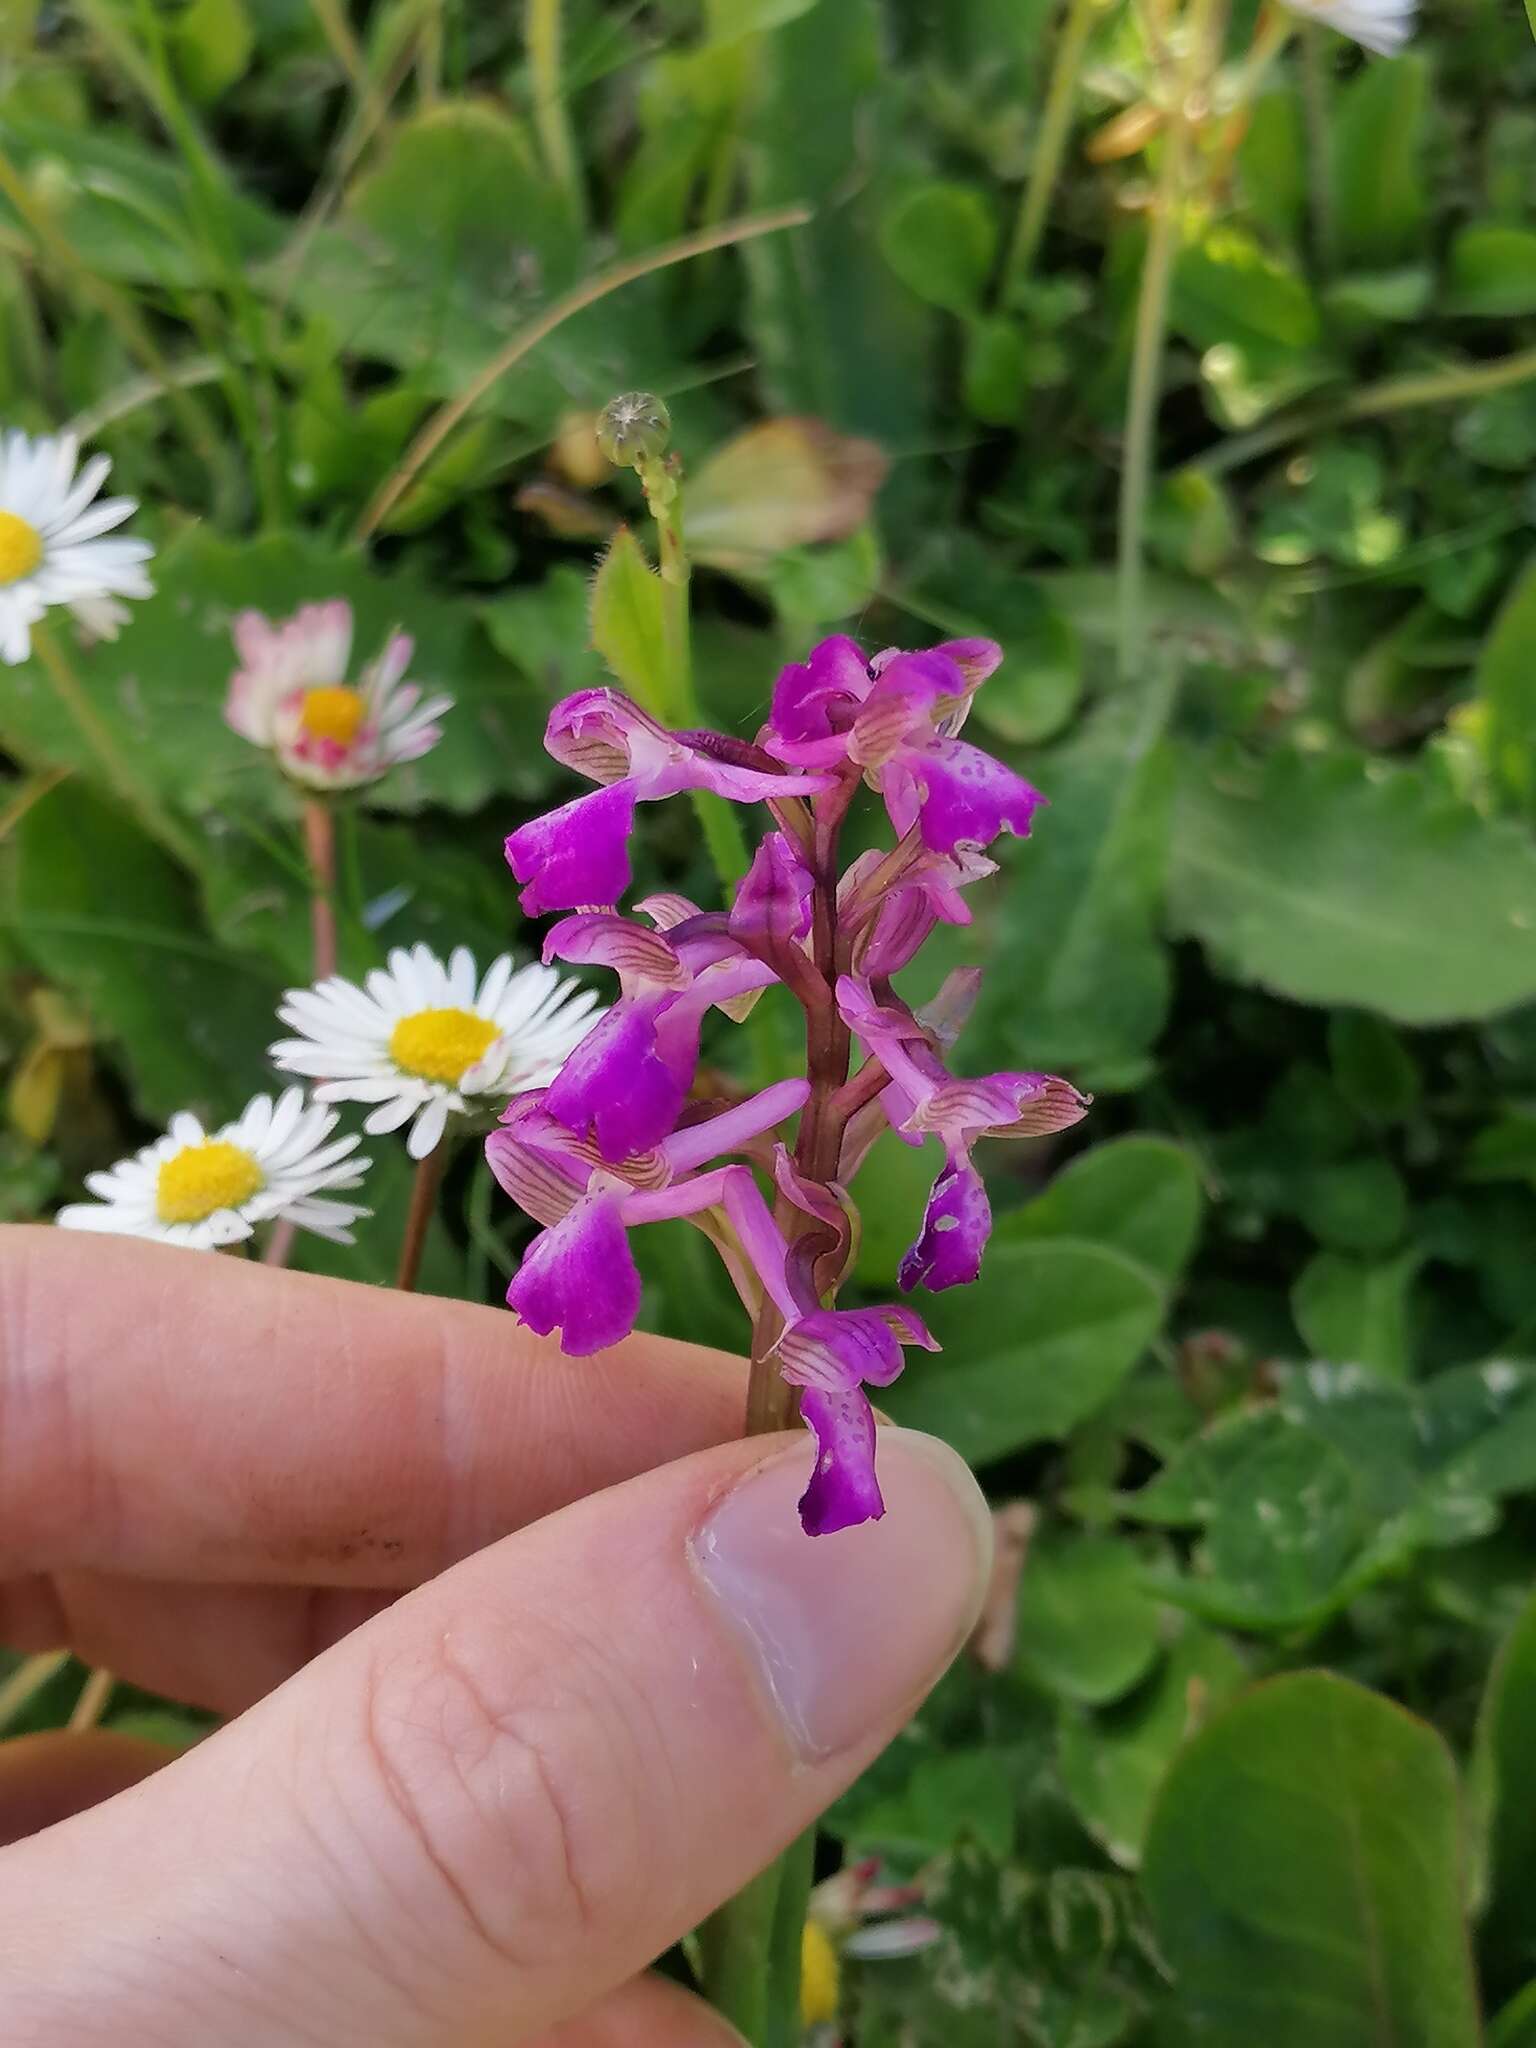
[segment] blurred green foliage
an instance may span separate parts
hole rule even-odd
[[[977,1287],[921,1305],[946,1346],[890,1390],[890,1413],[950,1437],[1035,1524],[985,1661],[967,1659],[829,1822],[829,1839],[922,1881],[941,1935],[922,1955],[846,1965],[846,2035],[861,2048],[1249,2048],[1471,2048],[1483,2007],[1503,2048],[1536,2039],[1536,1603],[1536,47],[1519,13],[1446,0],[1411,53],[1378,61],[1318,28],[1250,76],[1253,10],[1236,8],[1178,216],[1147,526],[1146,659],[1116,664],[1116,496],[1150,193],[1168,148],[1158,9],[1090,9],[1060,179],[1031,259],[1007,260],[1063,26],[1045,0],[566,0],[562,76],[532,76],[514,9],[396,0],[335,14],[294,0],[85,0],[13,9],[0,24],[0,417],[36,431],[74,422],[142,503],[159,588],[116,642],[72,651],[77,677],[145,799],[130,817],[40,665],[0,673],[0,1059],[9,1078],[0,1217],[42,1214],[178,1106],[228,1116],[261,1081],[278,991],[309,973],[306,893],[289,798],[220,719],[233,611],[346,595],[367,641],[400,623],[457,702],[443,743],[347,818],[342,965],[359,972],[394,942],[532,947],[498,856],[502,834],[569,787],[538,741],[558,695],[656,658],[656,587],[634,537],[596,555],[641,509],[634,482],[594,461],[589,415],[624,388],[664,394],[698,507],[695,682],[713,721],[750,737],[780,664],[828,629],[881,645],[987,632],[1007,653],[975,716],[1052,801],[935,967],[982,960],[989,982],[958,1056],[968,1069],[1053,1067],[1098,1095],[1069,1140],[995,1148],[996,1244]],[[747,211],[797,204],[809,222],[650,271],[554,326],[406,479],[399,466],[419,432],[562,294],[604,269]],[[738,1312],[701,1236],[673,1224],[640,1239],[651,1327],[729,1344]],[[472,1176],[451,1177],[423,1284],[493,1300],[524,1226]],[[894,1144],[868,1176],[860,1286],[886,1292],[924,1199],[920,1162]],[[310,1264],[387,1282],[407,1196],[405,1163],[384,1149],[358,1254],[303,1246]],[[712,882],[686,806],[646,813],[641,879],[708,899]],[[61,1674],[17,1726],[62,1719],[73,1687]],[[122,1724],[197,1733],[126,1695]],[[745,1071],[746,1045],[725,1026],[708,1054]]]

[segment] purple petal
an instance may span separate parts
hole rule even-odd
[[[547,1227],[562,1222],[581,1197],[584,1188],[573,1181],[556,1161],[534,1147],[521,1142],[513,1130],[498,1129],[490,1133],[485,1142],[485,1157],[498,1184],[525,1212]]]
[[[543,1336],[559,1328],[562,1351],[571,1356],[585,1356],[618,1342],[632,1330],[640,1305],[641,1283],[613,1197],[582,1200],[564,1221],[538,1235],[507,1289],[507,1303],[527,1326]]]
[[[875,1470],[876,1425],[868,1398],[856,1388],[838,1391],[808,1390],[802,1398],[801,1415],[817,1439],[817,1457],[812,1476],[798,1506],[803,1529],[810,1536],[826,1535],[881,1517],[885,1510]]]
[[[814,767],[833,767],[846,756],[846,737],[858,705],[868,693],[872,683],[864,655],[852,639],[838,634],[816,644],[803,664],[790,664],[782,670],[775,684],[769,716],[761,737],[768,751],[787,761]]]
[[[711,1159],[742,1148],[747,1142],[771,1129],[802,1108],[810,1093],[810,1083],[801,1077],[778,1082],[717,1115],[674,1132],[663,1144],[664,1157],[675,1172],[691,1171]]]
[[[802,1387],[835,1390],[861,1384],[888,1385],[899,1375],[903,1364],[902,1347],[913,1343],[934,1352],[939,1347],[915,1312],[898,1306],[851,1310],[811,1310],[786,1327],[775,1348],[785,1380]]]
[[[1085,1116],[1090,1100],[1062,1079],[1040,1073],[1002,1072],[975,1078],[948,1078],[920,1104],[912,1120],[915,1128],[936,1132],[952,1143],[969,1142],[984,1134],[1019,1136],[1042,1135],[1071,1127]]]
[[[1033,814],[1044,799],[1031,785],[984,751],[958,739],[945,739],[904,751],[891,766],[900,768],[915,790],[917,815],[924,844],[932,851],[952,856],[961,845],[986,846],[1004,830],[1020,838],[1029,835]],[[899,802],[891,807],[894,824],[905,830],[896,814],[907,807]]]
[[[648,990],[683,990],[691,985],[692,976],[673,945],[662,933],[609,912],[582,913],[561,920],[546,934],[541,955],[545,964],[558,957],[572,963],[607,966],[617,973],[625,996]]]
[[[947,1166],[933,1185],[918,1238],[902,1258],[897,1281],[904,1293],[922,1284],[933,1292],[974,1282],[979,1274],[982,1256],[991,1228],[991,1209],[982,1180],[968,1161]]]
[[[546,727],[545,748],[555,758],[591,780],[604,784],[650,774],[666,759],[672,748],[669,734],[625,694],[608,686],[575,692],[553,707]]]
[[[580,1137],[594,1137],[602,1157],[615,1163],[656,1146],[671,1132],[691,1084],[691,1070],[682,1070],[658,1050],[656,999],[622,1000],[606,1013],[568,1057],[543,1099],[547,1113]]]
[[[760,842],[748,872],[741,883],[729,916],[729,932],[747,945],[785,945],[800,939],[810,928],[814,876],[784,832],[771,832]]]
[[[632,879],[627,843],[633,828],[636,793],[633,784],[621,782],[570,802],[516,830],[505,841],[506,859],[523,888],[520,906],[528,916],[618,902]]]
[[[967,699],[965,678],[956,665],[938,649],[919,652],[896,652],[877,666],[879,676],[857,716],[849,746],[850,757],[868,768],[881,765],[910,739],[931,744],[937,740],[946,716],[963,717]]]

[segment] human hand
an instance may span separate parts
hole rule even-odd
[[[984,1591],[989,1529],[981,1496],[959,1459],[931,1439],[892,1429],[881,1436],[886,1519],[819,1541],[803,1536],[794,1511],[812,1447],[803,1439],[737,1441],[745,1369],[721,1355],[641,1336],[593,1359],[567,1360],[493,1310],[354,1286],[126,1241],[0,1230],[0,1642],[27,1651],[67,1644],[128,1679],[239,1718],[155,1775],[0,1852],[0,2035],[11,2048],[367,2046],[371,2048],[721,2048],[735,2035],[687,1992],[636,1972],[792,1841],[890,1739],[967,1635]]]

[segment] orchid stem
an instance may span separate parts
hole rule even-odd
[[[417,1163],[401,1246],[395,1282],[396,1289],[412,1292],[416,1288],[429,1228],[435,1213],[437,1197],[448,1155],[448,1145],[441,1139],[438,1144]]]
[[[1074,95],[1084,52],[1100,0],[1068,0],[1045,100],[1035,138],[1018,218],[999,288],[998,303],[1005,308],[1013,302],[1034,261],[1056,189],[1070,129]]]

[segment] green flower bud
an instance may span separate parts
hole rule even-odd
[[[638,467],[659,457],[665,450],[670,437],[671,423],[669,409],[660,397],[650,392],[630,392],[614,398],[604,408],[597,420],[596,437],[599,450],[607,461],[617,467]]]

